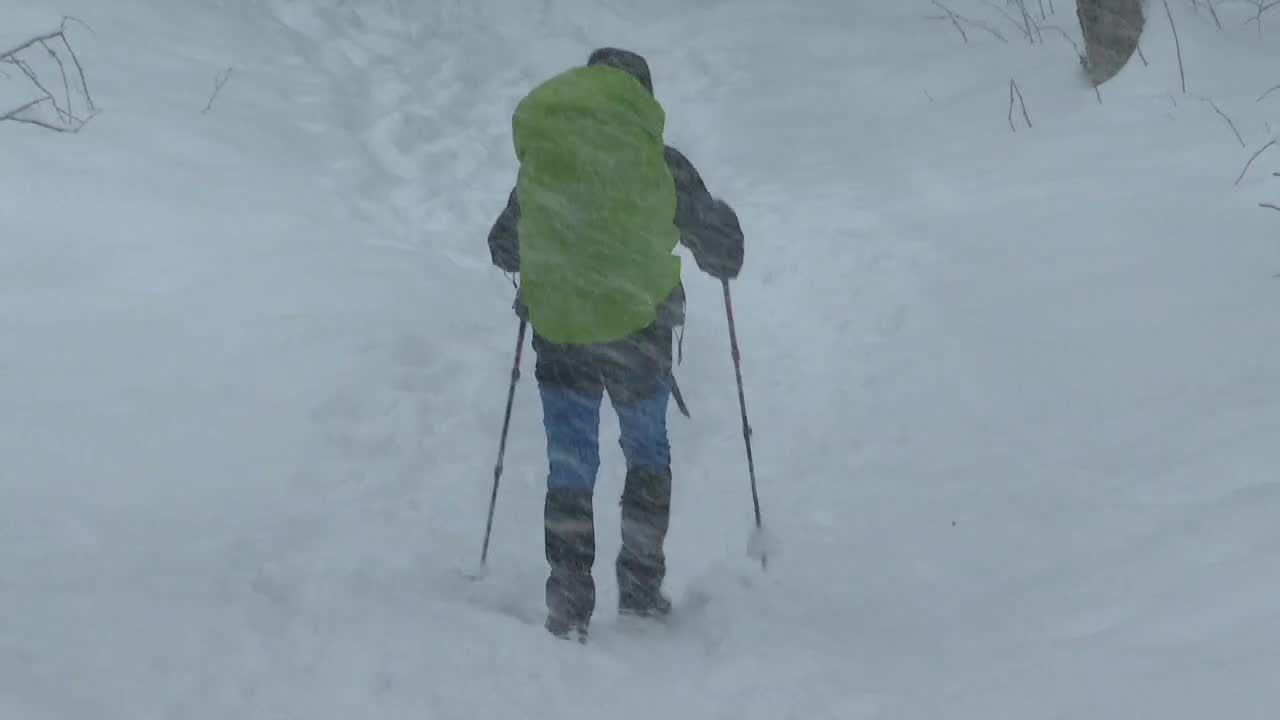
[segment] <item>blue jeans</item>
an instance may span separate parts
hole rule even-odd
[[[657,596],[665,570],[662,546],[669,520],[671,487],[670,456],[666,419],[671,389],[671,329],[656,325],[615,342],[583,346],[554,344],[534,333],[533,344],[538,356],[535,370],[542,401],[548,448],[549,470],[544,522],[547,559],[552,569],[545,589],[550,618],[586,624],[595,605],[595,586],[592,574],[595,556],[593,494],[600,462],[599,427],[601,406],[606,391],[619,417],[627,475],[621,506],[623,546],[618,557],[619,592],[629,608]]]
[[[593,391],[540,383],[549,460],[548,488],[591,492],[594,488],[600,462],[599,445],[599,427],[603,388],[597,387]],[[662,378],[649,395],[615,404],[621,431],[620,443],[629,472],[635,470],[658,472],[670,466],[670,451],[666,419],[671,389],[669,378]]]
[[[549,461],[548,488],[590,492],[594,487],[599,464],[599,420],[603,395],[607,392],[617,413],[621,428],[621,443],[628,471],[665,471],[671,463],[666,420],[668,403],[671,393],[672,330],[657,324],[615,342],[595,345],[562,345],[549,342],[535,332],[533,346],[537,354],[536,375],[542,400]]]

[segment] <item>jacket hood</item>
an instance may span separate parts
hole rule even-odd
[[[595,50],[589,57],[588,66],[604,65],[625,71],[637,79],[649,92],[653,94],[653,86],[649,67],[647,61],[640,55],[630,51],[617,48],[608,47]]]

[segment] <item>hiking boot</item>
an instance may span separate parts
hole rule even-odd
[[[634,592],[620,594],[619,601],[619,615],[626,617],[637,617],[646,619],[661,620],[666,619],[672,612],[672,603],[668,597],[660,591],[639,593]]]
[[[551,569],[546,584],[547,630],[559,637],[566,637],[573,633],[584,639],[595,605],[595,585],[591,574],[595,553],[591,492],[553,489],[547,492],[544,523],[546,556]]]
[[[588,622],[570,618],[571,617],[549,613],[544,626],[546,630],[559,639],[566,640],[572,639],[585,644],[588,634]]]
[[[546,583],[546,601],[548,614],[545,626],[548,631],[559,637],[567,637],[572,633],[578,635],[580,639],[585,637],[595,605],[595,584],[589,573],[572,573],[554,569]]]
[[[671,601],[660,591],[666,570],[663,546],[669,523],[671,488],[671,474],[668,467],[656,471],[633,469],[628,472],[621,504],[622,546],[616,562],[616,569],[619,592],[619,614],[657,619],[667,616],[671,609]]]

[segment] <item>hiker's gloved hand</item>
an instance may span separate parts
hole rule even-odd
[[[517,273],[520,269],[520,261],[518,235],[519,207],[516,191],[510,193],[507,204],[493,225],[488,235],[488,243],[493,264],[508,273]]]
[[[733,209],[723,200],[715,199],[703,214],[698,234],[697,250],[694,254],[694,259],[702,271],[718,279],[726,280],[734,278],[740,273],[744,260],[744,238],[739,221]]]

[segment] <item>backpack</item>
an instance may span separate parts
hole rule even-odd
[[[516,189],[520,212],[518,225],[521,265],[521,295],[535,330],[548,341],[561,344],[592,344],[614,342],[649,326],[658,319],[658,309],[680,283],[680,260],[673,253],[680,236],[675,224],[676,190],[664,156],[664,111],[639,81],[621,69],[598,65],[572,69],[538,86],[519,103],[512,120],[514,145],[520,167]]]

